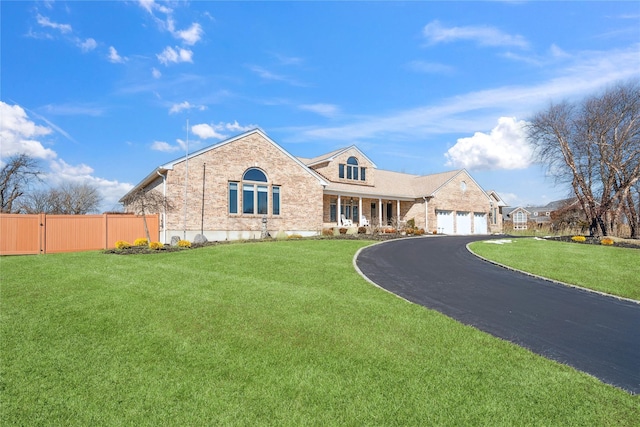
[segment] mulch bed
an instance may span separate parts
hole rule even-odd
[[[197,244],[192,244],[190,248],[183,248],[175,246],[166,245],[158,250],[153,250],[146,246],[134,246],[124,249],[108,249],[102,252],[106,254],[123,255],[130,255],[153,254],[183,251],[205,247],[234,243],[251,243],[263,241],[263,240],[230,241],[213,241]],[[316,236],[301,238],[305,240],[325,240],[329,239],[336,240],[360,240],[383,241],[404,237],[400,234],[383,234],[352,234],[354,235],[343,234],[336,236]],[[276,239],[265,239],[265,241],[276,241]],[[297,240],[295,239],[286,239],[289,240]]]
[[[572,236],[560,236],[558,237],[546,237],[547,240],[559,241],[578,244],[584,244],[601,245],[600,240],[603,238],[586,236],[586,240],[583,242],[576,242],[572,240]],[[636,249],[640,249],[640,245],[633,242],[621,241],[616,241],[613,246],[618,247]]]

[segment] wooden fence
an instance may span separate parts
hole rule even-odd
[[[57,215],[37,214],[33,215],[13,214],[0,214],[0,255],[38,254],[106,249],[115,247],[115,241],[122,240],[133,243],[135,239],[145,237],[143,216],[119,214],[85,215]],[[159,240],[159,215],[147,215],[146,220],[151,240]]]

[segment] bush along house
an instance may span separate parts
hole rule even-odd
[[[157,167],[120,200],[127,212],[160,214],[161,222],[159,241],[167,244],[174,235],[191,241],[200,233],[210,240],[255,239],[284,232],[306,236],[319,235],[323,229],[338,227],[367,227],[373,229],[401,228],[408,222],[428,233],[451,234],[486,234],[502,232],[502,209],[505,205],[495,192],[485,192],[465,169],[422,176],[378,169],[373,161],[355,146],[340,149],[311,159],[295,157],[272,140],[261,130],[255,129],[223,141]],[[141,198],[160,199],[165,203],[133,203]]]

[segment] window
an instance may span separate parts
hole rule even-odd
[[[238,183],[236,182],[230,182],[229,185],[229,213],[232,214],[237,214],[238,212]]]
[[[280,215],[280,187],[278,186],[273,186],[272,189],[272,203],[273,215]]]
[[[330,222],[336,222],[337,220],[337,206],[336,199],[331,199],[330,202]]]
[[[366,181],[366,176],[365,167],[360,167],[357,158],[353,157],[349,157],[346,164],[339,164],[339,178],[345,178],[351,180],[356,180]]]
[[[242,214],[249,214],[268,215],[269,186],[265,184],[268,182],[267,178],[264,172],[256,168],[250,168],[243,174],[242,191]],[[273,214],[280,215],[280,187],[274,186],[272,190]],[[237,206],[237,183],[230,183],[230,202],[229,213],[237,213],[237,209],[233,212],[234,207],[233,203],[235,199],[235,206]],[[232,190],[235,189],[235,194]]]
[[[243,214],[255,214],[255,185],[249,184],[243,184]]]

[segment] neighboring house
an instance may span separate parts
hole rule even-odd
[[[564,214],[570,212],[574,215],[580,216],[581,210],[576,198],[566,199],[551,202],[543,206],[530,206],[524,207],[520,206],[505,209],[503,213],[504,215],[505,225],[512,224],[514,230],[524,230],[533,226],[537,228],[541,228],[545,226],[551,226],[554,221],[558,222],[560,214]]]
[[[130,196],[144,190],[158,191],[170,201],[175,209],[158,212],[161,216],[160,242],[167,243],[173,235],[192,240],[198,234],[204,234],[208,240],[227,240],[260,238],[264,225],[272,236],[281,231],[307,236],[320,234],[324,228],[353,225],[387,226],[398,227],[413,219],[417,227],[424,228],[428,233],[461,234],[488,234],[502,231],[502,208],[504,204],[495,192],[486,193],[464,169],[422,176],[377,169],[376,164],[354,145],[311,159],[294,157],[267,136],[263,131],[256,129],[231,138],[160,166],[153,171],[120,200],[126,211],[132,211]]]

